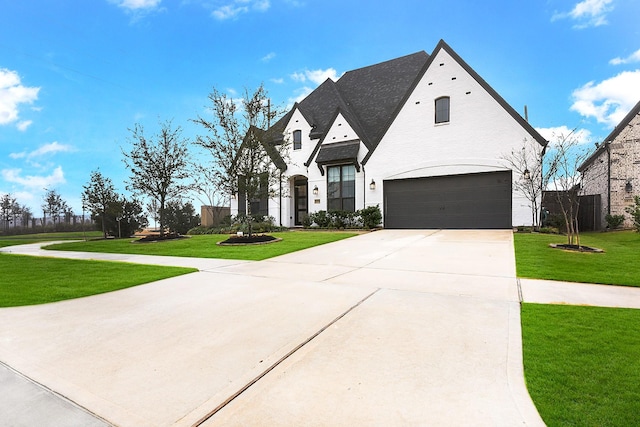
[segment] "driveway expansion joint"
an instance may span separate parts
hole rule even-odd
[[[377,288],[334,319],[276,361],[256,377],[230,396],[215,408],[203,417],[194,423],[192,427],[197,427],[201,425],[211,418],[247,390],[267,375],[285,361],[301,349],[312,341],[329,328],[381,290],[380,288]]]

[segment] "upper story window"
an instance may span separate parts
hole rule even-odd
[[[302,131],[300,130],[295,130],[293,133],[293,148],[294,150],[298,150],[302,148]]]
[[[446,123],[450,121],[450,97],[440,97],[435,100],[435,123],[437,124],[442,123]]]

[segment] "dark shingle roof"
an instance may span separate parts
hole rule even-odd
[[[360,141],[356,140],[357,141],[352,141],[329,144],[322,146],[316,158],[316,162],[319,164],[324,164],[341,161],[357,161],[357,156],[359,149]]]
[[[543,146],[548,142],[525,120],[441,39],[431,56],[423,51],[347,72],[336,82],[328,79],[299,103],[294,104],[293,108],[270,129],[274,142],[282,141],[282,135],[296,107],[313,127],[310,137],[319,140],[312,154],[305,165],[309,165],[316,155],[329,128],[339,113],[343,115],[368,149],[368,154],[363,160],[363,165],[367,161],[417,84],[431,64],[437,52],[441,49],[445,49],[503,108]]]

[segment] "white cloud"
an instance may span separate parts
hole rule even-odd
[[[299,102],[301,101],[309,95],[313,90],[312,88],[306,86],[296,90],[295,93],[296,93],[294,97],[288,99],[288,104],[287,102],[289,109],[295,102]]]
[[[68,152],[73,151],[73,147],[65,144],[61,144],[56,141],[43,145],[37,149],[30,152],[12,153],[9,156],[13,159],[20,159],[25,158],[30,161],[35,158],[39,158],[47,155],[54,154],[60,152]]]
[[[212,12],[212,16],[219,20],[226,20],[235,18],[242,14],[252,11],[263,12],[267,11],[271,7],[270,0],[231,0],[231,2],[225,5],[219,7]]]
[[[553,146],[559,141],[565,138],[574,139],[579,144],[583,144],[591,142],[592,140],[591,132],[586,129],[571,129],[565,125],[560,126],[545,128],[536,128],[537,131]]]
[[[61,166],[57,166],[51,174],[47,176],[30,175],[22,176],[22,169],[5,169],[1,171],[2,176],[5,181],[21,185],[24,187],[36,190],[40,190],[44,188],[50,188],[66,182],[65,180],[63,171]]]
[[[339,77],[336,70],[332,68],[328,68],[324,70],[320,69],[314,70],[305,70],[302,72],[297,72],[293,73],[290,77],[295,81],[301,82],[305,82],[308,80],[318,85],[322,83],[328,78],[334,81],[338,80]]]
[[[117,6],[130,11],[149,10],[154,9],[159,6],[162,0],[110,0],[110,2],[117,5]]]
[[[615,76],[597,83],[592,81],[577,89],[572,94],[574,102],[571,107],[571,110],[575,111],[585,117],[593,117],[600,123],[604,123],[612,127],[618,124],[637,102],[640,97],[640,69],[633,71],[625,71]]]
[[[612,4],[614,0],[583,0],[575,5],[571,11],[567,12],[555,13],[552,17],[552,21],[568,18],[578,22],[572,28],[581,29],[591,27],[595,27],[607,24],[606,16],[613,8]]]
[[[26,131],[28,127],[32,124],[32,120],[26,120],[18,122],[16,126],[18,130],[22,131],[22,132]]]
[[[0,125],[7,125],[17,122],[17,126],[19,130],[25,130],[32,122],[26,121],[19,122],[19,108],[20,104],[31,104],[38,99],[39,87],[26,87],[21,84],[21,80],[16,71],[0,68]]]
[[[282,84],[284,83],[284,79],[282,78],[271,78],[270,81],[275,84]]]
[[[639,49],[633,53],[625,58],[616,57],[616,58],[610,60],[609,63],[613,65],[617,65],[633,63],[640,62],[640,49]]]
[[[268,62],[272,60],[272,59],[276,57],[276,54],[273,52],[271,52],[269,53],[263,57],[261,59],[262,62]]]

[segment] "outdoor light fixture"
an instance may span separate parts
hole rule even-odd
[[[374,180],[372,179],[370,184],[369,186],[371,190],[375,190],[376,186],[376,184]]]
[[[319,192],[317,185],[315,187],[314,185],[313,192],[314,196],[317,196]]]
[[[525,169],[523,173],[523,178],[528,180],[529,178],[530,180],[530,173],[528,169]]]
[[[628,180],[625,186],[625,191],[629,193],[632,192],[633,188],[632,185],[631,180]]]

